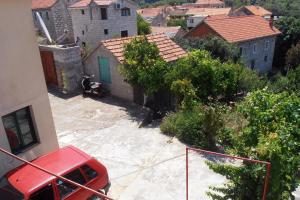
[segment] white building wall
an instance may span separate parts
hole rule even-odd
[[[80,43],[85,42],[88,48],[92,49],[96,47],[99,43],[99,41],[107,39],[115,38],[121,36],[121,31],[127,30],[129,36],[137,35],[136,5],[134,3],[124,0],[123,8],[124,7],[130,8],[130,16],[121,16],[121,9],[115,9],[114,3],[107,7],[107,20],[100,20],[100,11],[99,6],[94,6],[90,9],[89,7],[84,8],[80,9],[69,9],[71,13],[74,32],[74,36],[75,40],[79,38]],[[108,33],[106,36],[104,33],[104,29],[108,29]],[[93,17],[91,20],[90,13],[92,9]],[[82,14],[82,10],[84,10],[84,15]]]
[[[36,157],[54,150],[58,149],[58,143],[50,106],[39,52],[36,40],[31,10],[31,0],[0,0],[0,24],[6,29],[1,29],[0,34],[0,122],[0,147],[10,151],[10,148],[2,120],[2,116],[28,106],[30,107],[34,127],[37,134],[38,143],[22,151],[17,155],[30,161]],[[13,159],[0,153],[0,176],[20,164]]]

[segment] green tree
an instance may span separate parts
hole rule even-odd
[[[296,45],[300,39],[300,19],[298,19],[294,17],[283,17],[281,18],[275,22],[275,26],[283,33],[277,37],[274,56],[274,62],[273,60],[274,66],[275,66],[281,69],[283,69],[286,63],[286,60],[285,60],[287,52],[292,46],[292,45]]]
[[[286,55],[286,66],[289,68],[295,68],[300,65],[300,42],[298,42],[297,45],[293,45],[288,51]]]
[[[187,23],[186,19],[182,18],[184,19],[169,19],[167,22],[167,26],[181,26],[181,28],[187,30]]]
[[[149,23],[145,20],[144,20],[140,14],[137,14],[137,25],[138,35],[143,35],[150,34],[151,32],[151,28]]]
[[[159,54],[159,50],[155,44],[149,42],[145,36],[135,38],[129,43],[125,45],[124,56],[124,61],[120,68],[121,74],[123,74],[127,81],[133,86],[137,86],[143,88],[147,94],[152,94],[160,89],[164,88],[164,75],[167,70],[167,66],[165,61],[161,58]]]
[[[233,44],[231,44],[219,37],[215,36],[208,36],[210,37],[200,38],[190,38],[186,39],[180,38],[176,38],[175,41],[176,42],[183,48],[187,50],[191,50],[196,49],[205,50],[210,52],[213,58],[222,60],[221,61],[221,62],[225,62],[229,61],[238,62],[240,58],[240,56],[239,49]]]
[[[259,90],[247,97],[243,103],[238,106],[238,113],[241,113],[247,123],[243,129],[238,132],[232,129],[233,136],[232,141],[233,146],[226,152],[236,155],[253,159],[263,160],[271,162],[271,173],[268,199],[273,200],[279,200],[294,199],[292,192],[297,188],[296,177],[300,160],[300,117],[300,98],[293,94],[283,93],[274,94],[263,90]],[[228,181],[223,187],[212,187],[212,190],[208,193],[213,199],[256,200],[261,199],[264,181],[265,167],[255,164],[244,162],[241,166],[225,164],[220,164],[209,162],[208,164],[210,168],[226,177]]]

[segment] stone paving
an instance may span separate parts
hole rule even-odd
[[[169,137],[160,133],[159,127],[154,125],[143,128],[139,128],[139,124],[147,112],[140,107],[133,104],[123,102],[109,97],[104,99],[98,100],[76,96],[68,98],[62,98],[49,93],[50,100],[55,124],[60,146],[73,145],[81,149],[96,158],[107,167],[112,184],[109,196],[115,199],[122,200],[181,200],[185,199],[185,145],[181,143],[175,138]],[[209,170],[205,163],[205,158],[197,154],[191,154],[190,159],[189,175],[190,191],[190,200],[208,199],[205,194],[210,185],[219,185],[225,182],[225,178]]]

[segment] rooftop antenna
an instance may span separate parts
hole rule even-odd
[[[40,12],[36,12],[37,17],[40,24],[42,28],[42,29],[50,43],[54,42],[53,41],[51,38],[50,34],[42,18],[39,13]]]

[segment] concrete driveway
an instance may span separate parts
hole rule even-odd
[[[81,149],[99,160],[107,167],[112,184],[109,194],[112,198],[122,200],[181,200],[185,199],[185,145],[181,143],[176,139],[161,134],[158,126],[151,126],[143,128],[137,128],[146,112],[141,108],[135,105],[125,103],[109,97],[101,100],[94,100],[90,98],[83,98],[79,96],[64,98],[49,94],[54,119],[59,140],[60,146],[73,145]],[[206,159],[197,154],[191,154],[190,159],[190,200],[207,199],[205,193],[210,185],[216,185],[221,184],[225,181],[224,177],[214,173],[209,169],[204,162]]]

